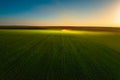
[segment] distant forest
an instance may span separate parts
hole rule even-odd
[[[98,27],[86,26],[0,26],[0,29],[59,29],[57,30],[61,29],[59,30],[64,29],[77,30],[82,30],[85,31],[83,30],[88,31],[107,31],[120,32],[120,28],[118,27],[104,27],[96,26]]]

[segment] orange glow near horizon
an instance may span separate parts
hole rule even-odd
[[[97,18],[92,18],[92,17],[85,20],[85,21],[81,19],[74,17],[75,14],[68,14],[65,12],[59,13],[58,17],[59,16],[61,16],[60,18],[51,20],[52,21],[47,20],[49,21],[39,21],[33,22],[35,23],[31,25],[44,26],[99,26],[103,27],[101,26],[105,27],[109,26],[108,27],[112,26],[111,27],[115,26],[116,27],[120,27],[120,5],[119,8],[115,6],[116,7],[111,7],[113,8],[108,11],[103,12],[103,15],[102,15],[98,12],[99,13],[95,15],[96,17]]]

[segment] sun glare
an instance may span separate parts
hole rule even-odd
[[[117,19],[116,18],[117,23],[119,23],[120,25],[120,14],[119,12]]]
[[[65,29],[61,30],[63,33],[80,33],[80,31],[72,30]]]
[[[65,32],[69,32],[71,30],[64,29],[61,31]]]
[[[115,22],[115,23],[120,25],[120,6],[118,5],[117,4],[116,15],[114,22]]]

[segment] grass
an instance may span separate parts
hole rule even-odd
[[[82,31],[52,30],[0,30],[0,80],[120,80],[120,34],[116,33],[100,32],[90,32]]]

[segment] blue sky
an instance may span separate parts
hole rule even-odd
[[[112,12],[112,7],[115,6],[116,0],[0,0],[0,23],[5,25],[10,24],[20,25],[24,24],[29,25],[78,25],[78,26],[82,24],[78,24],[86,21],[86,26],[87,24],[90,25],[87,23],[93,23],[88,20],[93,20],[93,22],[96,20],[100,21],[100,17],[98,16],[105,16],[104,12],[107,11],[107,12]],[[69,22],[73,22],[73,24],[69,24]],[[108,13],[105,15],[107,16]],[[97,24],[92,24],[95,25]],[[63,21],[65,22],[62,22]]]

